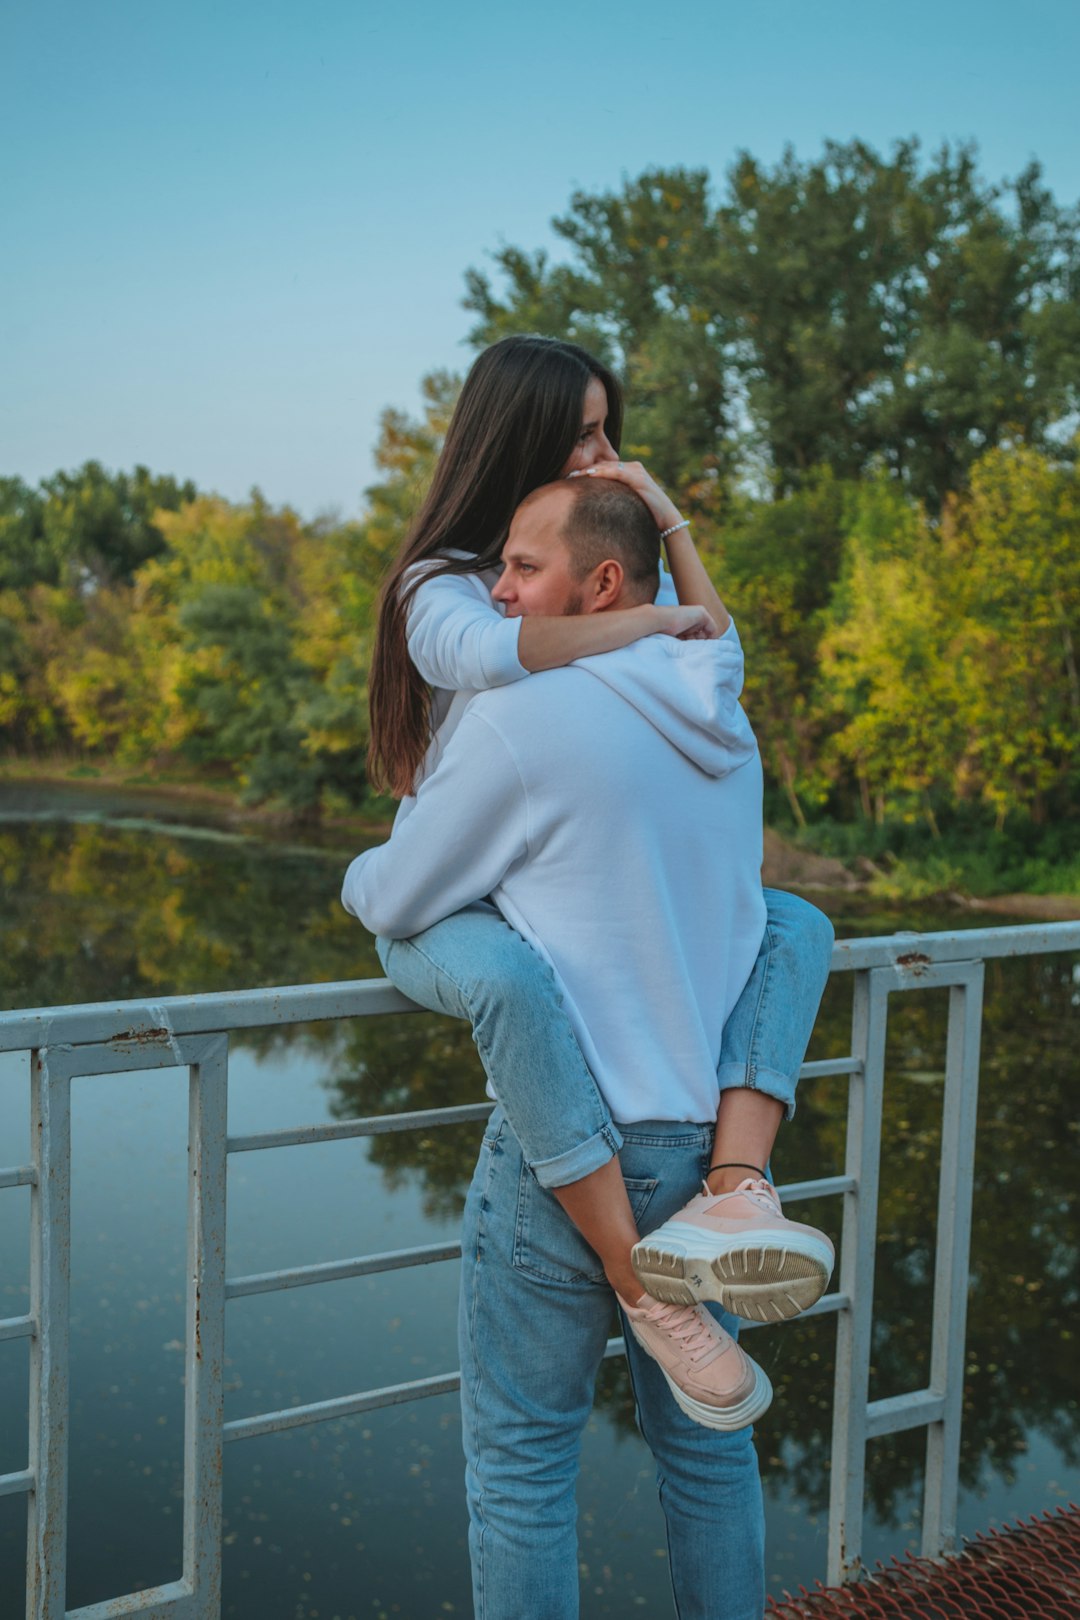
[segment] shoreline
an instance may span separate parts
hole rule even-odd
[[[128,773],[79,764],[68,767],[8,759],[0,761],[0,786],[122,793],[142,800],[211,811],[231,828],[294,837],[311,832],[313,848],[327,835],[353,835],[366,840],[388,836],[392,823],[386,814],[354,811],[312,819],[279,809],[243,806],[234,791],[188,778],[148,780],[144,769]],[[766,886],[793,889],[809,894],[841,891],[873,898],[872,880],[857,873],[838,859],[798,849],[770,827],[765,829],[762,877]],[[977,897],[951,891],[940,897],[962,908],[1037,921],[1080,920],[1080,895],[1014,893]]]
[[[9,785],[26,788],[54,788],[130,794],[134,797],[204,808],[219,814],[232,827],[295,834],[311,830],[322,832],[354,832],[367,838],[389,836],[393,818],[385,814],[354,811],[311,818],[279,808],[242,805],[235,790],[188,778],[148,780],[145,770],[126,773],[82,765],[65,770],[60,764],[31,769],[37,762],[7,759],[0,761],[0,790]]]

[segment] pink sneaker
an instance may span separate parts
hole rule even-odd
[[[723,1430],[736,1430],[753,1422],[770,1406],[773,1392],[767,1375],[701,1305],[682,1307],[664,1304],[644,1294],[634,1307],[617,1295],[638,1344],[658,1363],[678,1405],[690,1417],[706,1427]]]
[[[683,1306],[711,1299],[739,1317],[765,1323],[797,1316],[821,1298],[832,1272],[835,1254],[830,1240],[819,1230],[786,1219],[774,1188],[764,1179],[747,1179],[733,1192],[715,1196],[707,1189],[634,1247],[631,1258],[635,1273],[647,1293],[659,1300]]]

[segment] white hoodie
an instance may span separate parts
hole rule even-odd
[[[409,937],[488,895],[505,917],[553,966],[584,1054],[617,1122],[651,1119],[712,1121],[717,1105],[716,1069],[723,1026],[750,974],[763,936],[761,772],[756,743],[738,699],[742,683],[742,655],[734,625],[716,642],[681,642],[665,635],[481,693],[466,704],[435,772],[424,779],[408,816],[398,818],[390,841],[355,858],[344,879],[342,903],[372,931],[394,938]]]

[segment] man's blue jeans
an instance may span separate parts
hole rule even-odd
[[[537,1182],[546,1187],[568,1184],[599,1168],[617,1152],[622,1139],[579,1048],[551,968],[488,902],[478,902],[409,940],[377,942],[380,959],[390,980],[409,997],[432,1010],[468,1020],[491,1087],[503,1107]],[[719,1089],[750,1086],[782,1101],[788,1118],[794,1113],[796,1081],[829,971],[834,930],[822,912],[797,896],[765,888],[768,922],[752,974],[725,1026],[718,1070]]]
[[[537,1183],[500,1108],[488,1125],[464,1213],[459,1327],[462,1411],[476,1620],[573,1620],[578,1614],[578,1564],[575,1491],[582,1434],[591,1409],[597,1372],[613,1322],[613,1297],[596,1258],[549,1192]],[[639,1424],[656,1460],[660,1499],[666,1521],[670,1571],[678,1620],[761,1620],[764,1604],[764,1522],[758,1468],[750,1427],[727,1433],[701,1427],[679,1410],[656,1364],[641,1350],[623,1322]],[[663,1222],[700,1189],[714,1126],[645,1121],[623,1126],[620,1159],[635,1215],[644,1234]],[[738,1324],[717,1312],[731,1332]]]

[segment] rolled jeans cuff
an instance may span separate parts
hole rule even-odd
[[[577,1181],[598,1169],[617,1155],[623,1145],[623,1138],[614,1124],[610,1122],[589,1138],[563,1153],[547,1159],[531,1162],[529,1168],[541,1187],[557,1188]]]
[[[774,1098],[784,1106],[784,1119],[789,1122],[796,1112],[795,1081],[787,1075],[774,1069],[735,1062],[726,1062],[719,1065],[717,1075],[720,1092],[737,1088],[755,1090]]]

